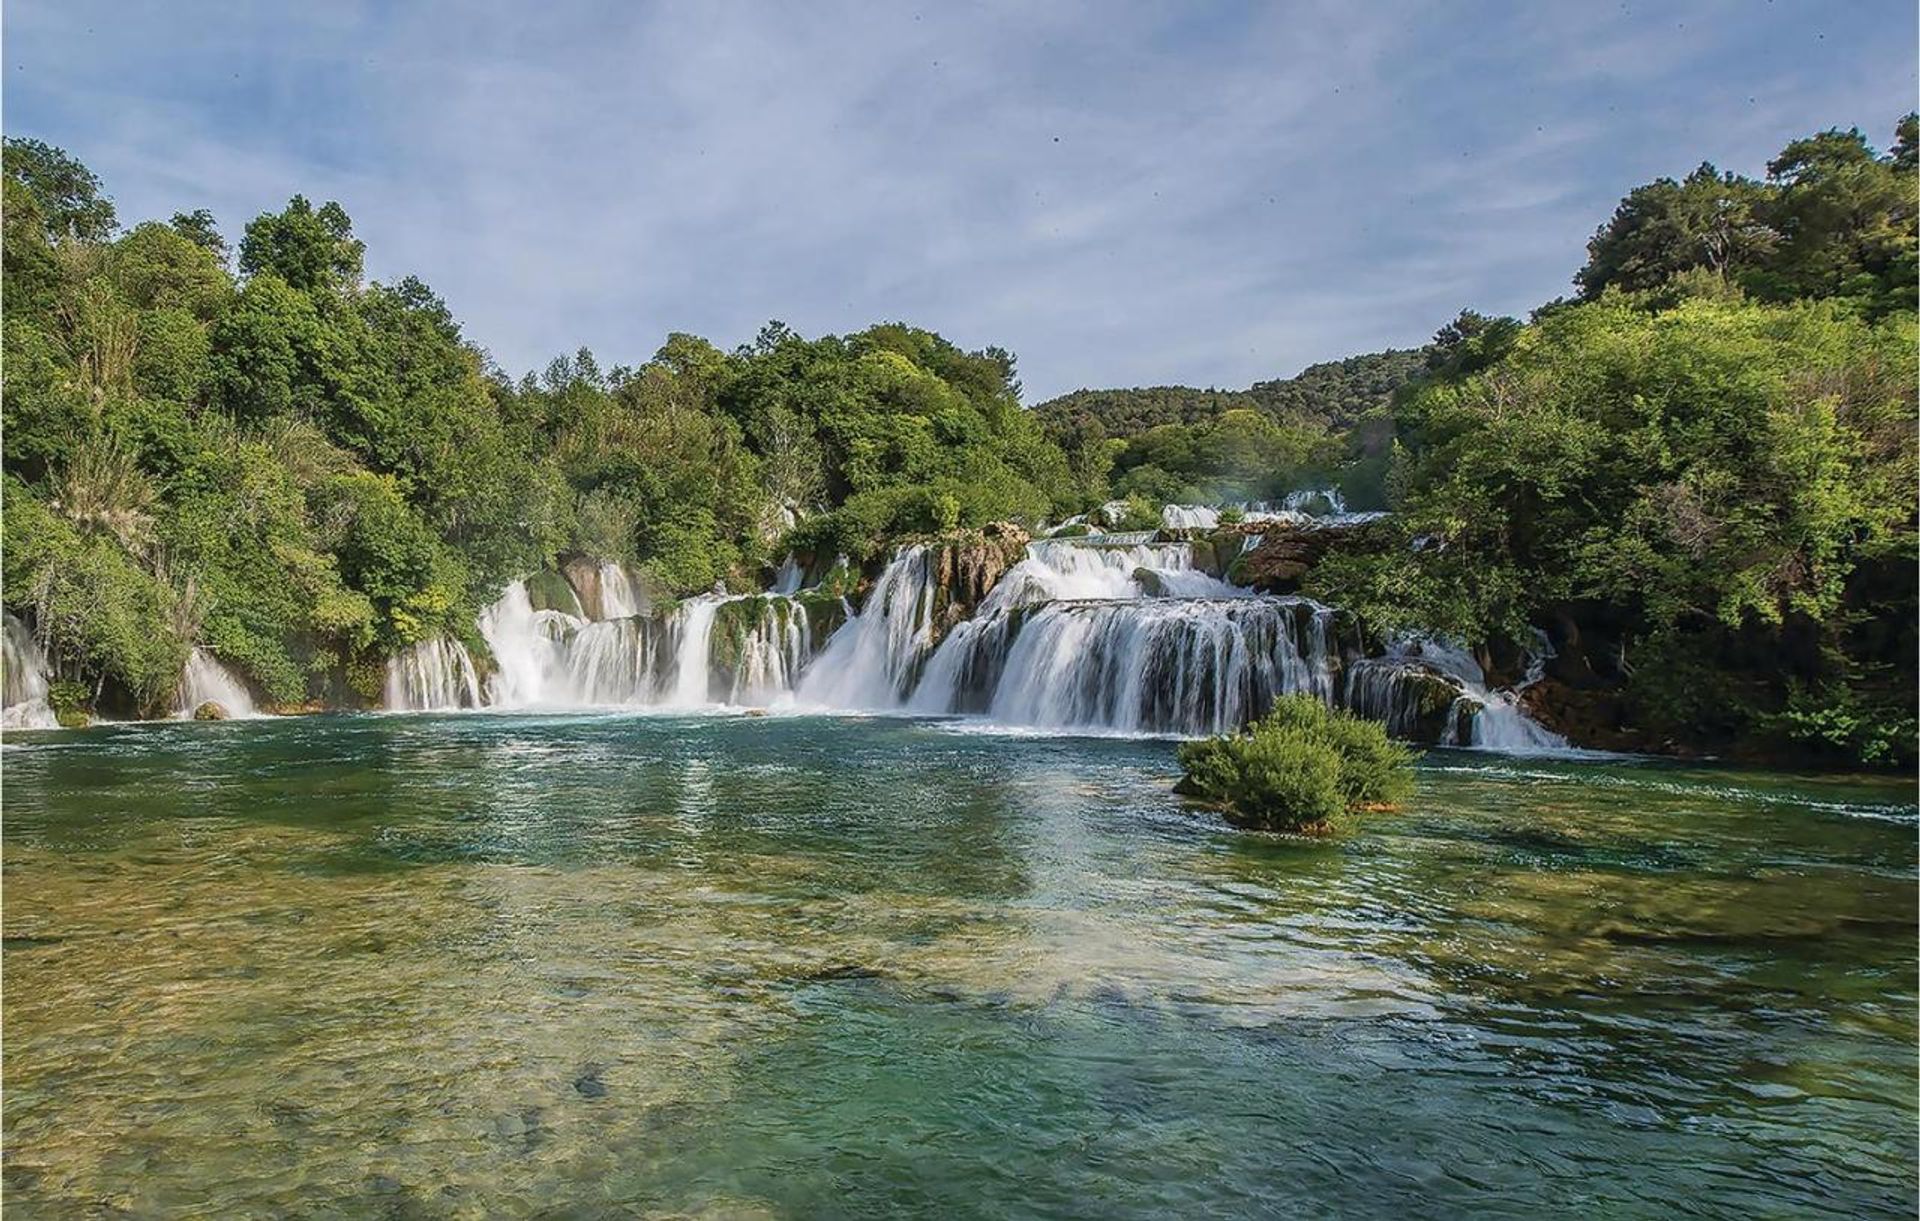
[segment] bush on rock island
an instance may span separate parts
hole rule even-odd
[[[1249,829],[1306,834],[1328,834],[1346,814],[1394,804],[1412,793],[1414,752],[1389,738],[1382,725],[1330,708],[1308,694],[1282,697],[1267,717],[1249,727],[1247,733],[1183,743],[1177,754],[1185,772],[1175,791],[1221,810],[1230,822]]]

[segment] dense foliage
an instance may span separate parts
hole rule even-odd
[[[1895,155],[1877,159],[1855,133],[1828,133],[1788,146],[1765,189],[1710,173],[1636,190],[1598,238],[1580,281],[1591,301],[1545,307],[1530,325],[1466,314],[1437,338],[1431,376],[1402,396],[1394,412],[1398,451],[1387,481],[1397,513],[1385,547],[1331,558],[1311,574],[1309,591],[1358,610],[1377,626],[1439,630],[1473,641],[1525,641],[1533,625],[1550,629],[1564,652],[1553,672],[1566,683],[1621,692],[1620,714],[1650,742],[1775,744],[1799,752],[1884,765],[1912,759],[1915,733],[1915,317],[1912,308],[1915,180],[1910,119]],[[1727,200],[1751,194],[1752,223]]]
[[[1254,829],[1304,833],[1324,832],[1345,814],[1402,800],[1412,792],[1412,751],[1390,739],[1381,725],[1326,706],[1313,695],[1282,696],[1268,716],[1250,726],[1246,733],[1183,743],[1177,753],[1184,772],[1176,791],[1217,806],[1237,825]]]
[[[365,283],[363,249],[343,208],[300,199],[254,220],[231,250],[205,210],[123,230],[95,175],[62,151],[32,140],[6,141],[4,189],[4,601],[47,646],[62,707],[151,712],[168,706],[190,648],[209,648],[278,705],[373,699],[387,658],[417,640],[450,633],[481,653],[474,616],[506,582],[576,559],[626,563],[654,596],[754,587],[788,550],[869,561],[902,536],[1012,520],[1032,526],[1120,498],[1114,525],[1150,529],[1164,503],[1264,501],[1306,486],[1338,485],[1354,508],[1391,507],[1393,518],[1312,566],[1306,592],[1358,611],[1375,632],[1440,631],[1477,647],[1496,670],[1545,631],[1557,650],[1547,683],[1640,746],[1764,750],[1845,762],[1901,764],[1914,756],[1917,140],[1911,116],[1883,156],[1857,131],[1827,131],[1788,144],[1758,181],[1709,167],[1634,189],[1592,240],[1575,299],[1545,304],[1526,321],[1462,311],[1424,348],[1355,356],[1241,390],[1082,390],[1023,411],[1013,357],[895,323],[810,340],[775,322],[735,351],[674,333],[643,364],[605,368],[585,349],[514,382],[493,365],[422,282]],[[1323,791],[1321,764],[1287,764],[1301,791]]]
[[[1122,497],[1141,496],[1161,503],[1260,500],[1315,482],[1340,481],[1354,500],[1370,506],[1381,499],[1382,462],[1391,436],[1386,413],[1395,393],[1426,369],[1425,351],[1391,350],[1312,365],[1292,378],[1259,382],[1244,392],[1169,386],[1119,390],[1079,390],[1038,405],[1034,411],[1069,456],[1081,483]]]
[[[65,153],[34,141],[8,140],[5,155],[5,605],[35,627],[56,671],[88,704],[147,714],[169,706],[190,648],[205,647],[242,672],[275,705],[373,698],[391,652],[434,634],[474,639],[474,616],[506,582],[572,557],[630,563],[660,596],[758,584],[761,566],[788,544],[871,554],[892,534],[1072,512],[1086,499],[1062,452],[1020,406],[1012,356],[995,348],[974,354],[903,324],[808,341],[776,323],[731,354],[693,336],[672,335],[644,365],[604,370],[586,350],[512,383],[462,333],[447,307],[421,282],[364,283],[364,250],[344,209],[299,198],[248,225],[233,255],[204,210],[122,231],[96,177]]]

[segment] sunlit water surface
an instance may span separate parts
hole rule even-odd
[[[5,750],[5,1200],[10,1216],[139,1215],[1253,1216],[1264,1215],[1913,1215],[1915,1207],[1915,812],[1902,786],[1628,762],[1552,762],[1435,752],[1406,811],[1374,816],[1337,843],[1237,835],[1178,802],[1170,743],[993,736],[908,720],[468,716],[108,727],[77,734],[11,734]]]

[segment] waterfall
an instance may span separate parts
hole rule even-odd
[[[483,701],[473,661],[465,647],[457,641],[444,637],[436,637],[418,642],[389,659],[384,690],[384,705],[391,710],[423,711],[478,707]]]
[[[1490,691],[1483,669],[1468,651],[1455,644],[1430,638],[1411,637],[1395,642],[1385,656],[1358,662],[1349,670],[1345,702],[1357,714],[1384,721],[1396,736],[1421,738],[1445,745],[1473,746],[1512,753],[1531,753],[1569,749],[1565,738],[1534,721],[1520,704],[1518,695],[1541,678],[1552,652],[1543,635],[1538,636],[1525,679],[1511,690]]]
[[[1384,722],[1398,736],[1508,750],[1545,749],[1565,744],[1526,717],[1515,692],[1489,692],[1483,673],[1467,651],[1432,640],[1403,640],[1382,657],[1355,659],[1355,642],[1335,630],[1337,611],[1304,598],[1254,595],[1195,566],[1198,544],[1137,534],[1038,539],[934,648],[938,553],[923,545],[903,546],[883,569],[864,602],[817,651],[806,603],[784,593],[696,596],[663,613],[598,619],[534,608],[523,582],[511,584],[477,621],[496,663],[483,694],[464,649],[448,639],[423,642],[391,662],[387,703],[396,708],[492,707],[513,708],[762,706],[790,701],[825,709],[976,715],[1006,724],[1070,730],[1193,735],[1230,732],[1265,714],[1280,695],[1302,692]],[[789,556],[779,586],[789,588],[799,564]],[[595,574],[605,589],[621,588],[607,566]]]
[[[207,649],[196,646],[192,650],[184,667],[177,694],[175,710],[177,716],[189,720],[203,704],[212,703],[218,706],[229,719],[249,718],[259,715],[250,693],[242,680],[224,665]]]
[[[1110,601],[1056,601],[977,619],[969,631],[958,629],[930,663],[912,707],[925,712],[977,712],[1008,724],[1150,733],[1209,734],[1230,731],[1265,713],[1278,695],[1304,691],[1326,698],[1332,692],[1334,664],[1324,620],[1333,612],[1304,599],[1245,597],[1225,600],[1157,598]]]
[[[1055,600],[1126,599],[1149,594],[1179,597],[1239,597],[1250,592],[1195,569],[1191,543],[1157,543],[1129,540],[1115,542],[1115,536],[1041,540],[1029,544],[1025,558],[1008,570],[981,605],[982,614],[1006,607]]]
[[[607,562],[601,565],[599,572],[600,604],[601,618],[609,620],[630,617],[640,612],[640,599],[631,578],[624,567],[616,563]]]
[[[663,616],[638,615],[592,621],[561,612],[534,610],[523,582],[513,582],[477,622],[495,658],[496,669],[487,686],[485,704],[503,708],[571,708],[667,705],[692,708],[722,701],[739,704],[768,704],[788,697],[812,655],[812,636],[803,606],[791,599],[774,595],[705,595],[685,600]]]
[[[0,728],[55,728],[58,723],[47,699],[50,676],[50,667],[36,639],[23,622],[10,613],[4,613],[4,653],[0,657],[0,687],[4,690],[0,703]]]
[[[674,625],[675,647],[675,671],[667,702],[677,706],[690,707],[709,704],[711,683],[710,666],[712,635],[715,619],[724,599],[714,595],[704,595],[687,601],[676,612]]]
[[[884,710],[897,707],[911,689],[917,668],[931,642],[934,583],[927,548],[917,545],[901,549],[880,576],[864,605],[835,633],[799,687],[801,701],[830,708]]]
[[[1161,518],[1163,526],[1170,528],[1186,528],[1211,529],[1219,525],[1219,511],[1209,506],[1168,504],[1162,507]]]
[[[812,629],[803,607],[784,598],[767,598],[764,612],[757,614],[739,646],[728,702],[737,705],[761,705],[778,702],[790,696],[813,653]]]
[[[557,695],[563,698],[569,684],[564,645],[565,637],[587,621],[561,611],[534,610],[524,582],[514,581],[502,593],[499,599],[480,615],[477,626],[494,656],[495,670],[488,683],[487,704],[510,706],[542,705]],[[609,571],[619,573],[617,566],[607,564],[600,569],[600,588],[603,607],[612,598]]]
[[[789,552],[777,572],[770,588],[771,592],[786,595],[797,593],[802,587],[804,580],[804,571],[793,554]]]

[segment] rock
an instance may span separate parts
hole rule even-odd
[[[1261,543],[1231,563],[1230,577],[1238,583],[1251,586],[1264,592],[1284,593],[1295,592],[1308,571],[1330,550],[1363,542],[1369,532],[1370,522],[1297,524],[1288,522],[1256,523],[1240,528],[1241,533],[1261,533]]]
[[[193,711],[193,719],[197,721],[221,721],[229,719],[229,714],[223,705],[214,701],[206,701],[197,706]]]
[[[588,1065],[574,1081],[573,1086],[576,1092],[587,1098],[601,1098],[607,1095],[609,1089],[601,1078],[602,1068],[597,1065]]]
[[[1140,588],[1145,597],[1166,597],[1171,595],[1164,577],[1158,570],[1139,566],[1132,574],[1132,579]]]
[[[535,611],[548,610],[561,612],[578,617],[586,617],[582,603],[572,584],[560,573],[549,570],[543,570],[526,579],[525,584],[530,604]],[[597,592],[598,574],[596,569],[593,578]]]
[[[1005,572],[1023,558],[1031,535],[1015,524],[1000,522],[979,529],[950,531],[930,542],[932,573],[935,589],[932,641],[935,645],[958,623],[968,618]]]

